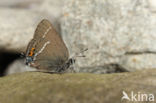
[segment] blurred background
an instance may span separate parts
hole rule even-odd
[[[86,58],[78,58],[76,63],[76,67],[79,72],[102,73],[109,73],[129,71],[132,72],[138,70],[149,69],[156,68],[156,60],[155,62],[156,54],[156,0],[0,0],[0,76],[7,75],[13,73],[26,71],[30,70],[24,64],[24,59],[20,56],[22,52],[25,52],[28,43],[32,38],[37,25],[41,20],[45,18],[51,21],[51,22],[56,29],[59,34],[61,34],[69,50],[71,56],[75,53],[80,51],[85,48],[89,48],[87,52],[85,52]]]

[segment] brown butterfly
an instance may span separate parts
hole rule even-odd
[[[40,71],[56,72],[59,73],[64,72],[69,69],[74,62],[75,62],[75,59],[73,58],[69,58],[69,53],[67,48],[61,37],[56,31],[53,27],[51,23],[48,20],[44,19],[38,25],[34,34],[34,36],[32,40],[29,43],[27,47],[26,54],[26,64],[33,67],[37,68]]]

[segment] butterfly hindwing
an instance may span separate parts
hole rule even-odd
[[[33,59],[32,66],[36,67],[37,69],[41,69],[46,70],[53,69],[62,65],[68,60],[69,56],[68,50],[60,35],[59,35],[53,27],[51,23],[47,20],[44,19],[39,23],[37,27],[33,38],[30,42],[27,48],[27,57],[29,53],[30,55],[30,51],[33,51],[34,55],[32,57]],[[35,48],[35,50],[32,49]]]

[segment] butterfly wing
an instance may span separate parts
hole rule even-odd
[[[52,69],[58,68],[59,66],[64,64],[68,59],[69,55],[68,50],[60,35],[59,35],[53,27],[52,25],[49,21],[44,19],[38,25],[35,32],[34,37],[32,41],[30,41],[29,45],[30,45],[27,50],[30,52],[32,48],[35,48],[33,57],[33,63],[31,63],[32,65],[33,66],[39,69],[48,70],[48,71]],[[29,52],[28,54],[30,54]]]

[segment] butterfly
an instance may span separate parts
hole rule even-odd
[[[71,66],[71,65],[75,63],[75,58],[69,58],[69,53],[67,48],[63,40],[59,34],[56,31],[52,25],[48,20],[44,19],[38,24],[38,25],[35,31],[33,38],[29,43],[27,47],[26,54],[26,65],[37,68],[37,70],[41,71],[52,72],[61,73],[67,71]]]

